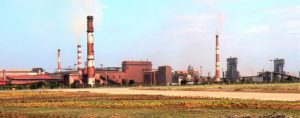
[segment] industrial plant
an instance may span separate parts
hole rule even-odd
[[[238,70],[238,58],[234,57],[227,58],[227,69],[225,73],[222,68],[223,74],[221,78],[220,57],[219,34],[216,35],[215,40],[215,76],[211,76],[211,74],[205,75],[202,74],[202,65],[198,71],[191,65],[188,66],[187,70],[172,70],[172,67],[167,65],[160,66],[156,69],[153,69],[151,61],[124,61],[121,63],[121,67],[95,67],[94,33],[93,16],[87,16],[87,54],[85,64],[82,58],[83,49],[81,44],[77,45],[77,68],[75,69],[66,70],[62,69],[61,49],[57,49],[57,71],[52,73],[45,72],[43,68],[34,68],[25,70],[15,69],[2,69],[0,76],[0,86],[13,85],[36,85],[37,83],[54,85],[53,87],[63,86],[70,87],[89,87],[112,86],[153,86],[157,85],[161,86],[174,85],[190,85],[197,84],[220,83],[261,83],[284,82],[298,82],[300,81],[299,77],[292,76],[288,73],[284,71],[284,66],[285,62],[284,59],[278,59],[272,60],[274,63],[274,71],[266,71],[258,72],[257,76],[241,76]]]
[[[62,68],[61,55],[61,49],[57,49],[57,71],[53,73],[46,72],[41,68],[35,68],[26,70],[12,69],[2,69],[0,77],[0,85],[29,85],[39,83],[59,85],[63,85],[71,87],[91,87],[113,85],[117,86],[124,85],[130,86],[141,85],[170,85],[172,80],[172,70],[171,66],[159,66],[158,69],[153,69],[151,61],[122,61],[122,67],[106,67],[96,68],[95,63],[94,38],[94,33],[93,16],[87,16],[87,58],[86,62],[85,67],[83,67],[82,56],[82,46],[77,44],[77,69],[63,70]]]

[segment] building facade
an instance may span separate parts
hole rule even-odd
[[[235,58],[229,57],[231,58],[227,58],[227,67],[226,76],[224,80],[227,81],[234,81],[238,78],[240,77],[239,71],[237,70],[238,60],[239,59]]]
[[[157,77],[157,81],[156,79],[157,85],[159,85],[163,86],[170,85],[172,82],[172,70],[171,66],[160,66],[159,68],[158,66]]]
[[[285,62],[284,59],[278,59],[278,58],[274,60],[274,73],[278,73],[282,74],[286,73],[284,71],[284,66]]]
[[[151,71],[152,69],[152,62],[148,61],[123,61],[122,64],[122,70],[125,74],[125,78],[130,81],[130,80],[136,82],[134,83],[142,84],[144,80],[143,77],[144,79],[144,72],[147,71]]]

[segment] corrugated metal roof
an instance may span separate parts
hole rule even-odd
[[[0,78],[0,82],[8,82],[10,80],[4,80],[4,78]]]
[[[40,80],[41,79],[60,79],[55,76],[43,75],[21,75],[19,76],[7,76],[7,79],[26,79],[24,80],[29,79],[36,79]]]
[[[39,81],[11,81],[10,84],[18,85],[31,84],[41,82]]]
[[[29,72],[33,70],[31,69],[0,69],[1,71],[5,70],[6,71],[24,71],[28,72],[29,70]]]
[[[152,62],[150,61],[124,61],[121,63],[126,64],[152,64]]]

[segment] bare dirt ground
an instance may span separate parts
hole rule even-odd
[[[294,93],[267,93],[247,92],[229,92],[209,91],[175,91],[169,90],[165,91],[157,90],[135,90],[131,88],[93,88],[89,89],[56,89],[42,90],[45,91],[64,91],[69,92],[86,91],[99,93],[118,94],[128,94],[147,95],[156,95],[175,96],[192,96],[215,97],[219,98],[224,97],[231,98],[248,99],[267,100],[289,101],[300,101],[300,94]]]

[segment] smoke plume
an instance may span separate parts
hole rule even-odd
[[[221,33],[221,31],[224,19],[224,15],[222,14],[218,14],[217,17],[216,29],[216,33],[219,34]]]
[[[100,1],[94,0],[72,0],[75,11],[73,13],[72,11],[71,20],[72,31],[77,44],[80,44],[82,39],[85,38],[86,22],[86,18],[89,14],[90,15],[94,16],[94,24],[95,26],[100,24],[102,20],[103,15],[103,11],[104,7],[101,3]]]

